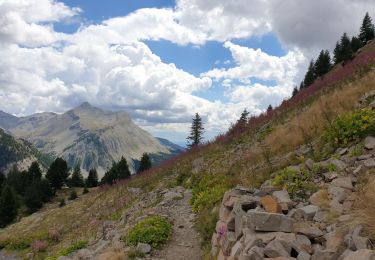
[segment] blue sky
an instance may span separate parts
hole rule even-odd
[[[2,58],[0,80],[0,110],[21,116],[46,111],[61,113],[86,101],[101,108],[127,111],[136,123],[156,136],[163,137],[180,144],[185,142],[192,116],[197,112],[201,114],[205,121],[207,140],[228,129],[231,123],[235,122],[245,107],[254,115],[261,113],[271,104],[275,106],[290,96],[293,88],[302,78],[309,60],[322,49],[332,49],[336,41],[345,30],[350,35],[357,35],[360,22],[366,10],[374,17],[374,4],[367,0],[350,1],[344,0],[337,4],[324,0],[300,0],[296,6],[296,0],[242,0],[232,1],[210,0],[110,0],[104,1],[80,0],[34,0],[20,1],[4,0],[0,5],[0,24],[5,24],[0,29],[0,54]]]

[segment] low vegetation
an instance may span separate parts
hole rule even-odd
[[[154,248],[158,248],[168,240],[171,235],[172,231],[172,226],[170,222],[166,219],[162,217],[158,216],[152,216],[146,218],[138,223],[125,235],[124,240],[127,245],[135,246],[139,243],[145,243],[149,244]]]

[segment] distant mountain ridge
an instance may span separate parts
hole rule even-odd
[[[51,112],[39,113],[24,117],[17,117],[0,111],[0,127],[8,131],[18,138],[22,138],[30,142],[43,152],[62,157],[66,160],[71,167],[80,164],[81,168],[87,171],[92,168],[96,167],[101,175],[110,167],[113,161],[118,161],[123,155],[127,160],[133,173],[136,169],[136,161],[139,160],[144,152],[149,153],[154,162],[157,163],[183,151],[181,147],[172,143],[165,139],[157,139],[133,123],[129,115],[124,111],[107,111],[93,106],[84,101],[81,105],[62,114],[50,113]]]

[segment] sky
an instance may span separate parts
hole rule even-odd
[[[102,109],[127,111],[136,123],[156,136],[166,138],[179,144],[184,144],[193,115],[197,112],[202,116],[206,131],[205,138],[209,139],[225,131],[240,115],[245,108],[254,116],[266,109],[269,104],[275,106],[290,97],[294,86],[299,85],[310,59],[317,56],[321,49],[332,49],[343,32],[357,36],[363,16],[368,10],[375,19],[375,3],[371,0],[238,0],[234,1],[214,0],[109,0],[103,1],[81,0],[0,0],[0,110],[20,116],[47,111],[60,113],[77,106],[86,101]]]

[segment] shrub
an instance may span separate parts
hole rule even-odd
[[[226,190],[230,189],[230,184],[227,176],[223,174],[203,174],[198,175],[193,175],[192,184],[192,197],[191,201],[192,207],[194,212],[200,212],[209,205],[213,205],[219,201],[220,201],[222,197]]]
[[[277,173],[275,177],[271,180],[271,184],[279,188],[283,188],[287,190],[294,197],[298,195],[303,196],[308,193],[310,193],[316,190],[315,185],[311,181],[311,173],[304,170],[300,172],[294,170],[289,168],[285,168]]]
[[[58,253],[58,257],[63,256],[67,256],[76,251],[83,248],[87,247],[88,243],[88,241],[83,240],[81,241],[77,241],[79,242],[75,243],[68,247],[62,250]]]
[[[166,219],[159,216],[152,216],[146,218],[135,225],[128,233],[124,238],[124,240],[127,245],[131,245],[135,246],[140,242],[150,244],[153,248],[158,248],[168,240],[171,234],[172,230],[172,226],[170,222]]]
[[[351,142],[356,141],[365,136],[371,133],[375,133],[375,122],[374,124],[375,111],[367,108],[350,113],[340,116],[335,120],[333,122],[329,128],[325,130],[324,139],[330,143],[338,146],[342,145],[346,145]]]
[[[59,203],[59,207],[62,207],[66,205],[65,199],[61,199]]]
[[[70,200],[74,200],[77,199],[78,195],[77,197],[77,194],[75,190],[72,190],[68,199]]]

